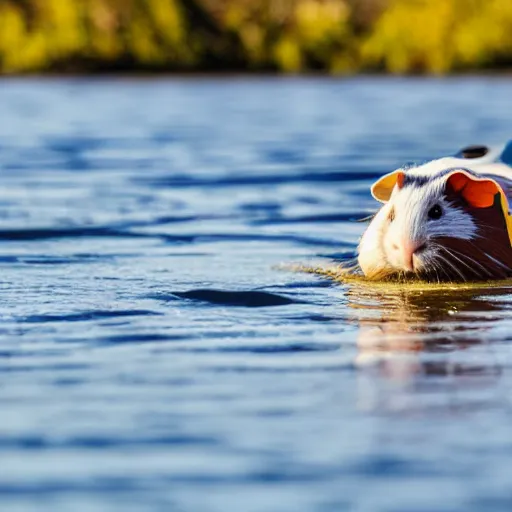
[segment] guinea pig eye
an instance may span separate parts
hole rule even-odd
[[[388,220],[391,222],[393,222],[395,218],[395,212],[394,207],[392,207],[388,215]]]
[[[436,204],[428,211],[428,217],[433,220],[437,220],[438,219],[443,215],[443,211],[440,205]]]

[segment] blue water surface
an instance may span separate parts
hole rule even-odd
[[[374,178],[405,163],[451,154],[469,143],[500,143],[512,137],[511,78],[469,77],[446,79],[308,79],[240,78],[3,80],[0,85],[0,511],[356,512],[512,511],[512,294],[508,288],[461,291],[451,295],[358,287],[290,271],[292,263],[327,264],[352,257],[365,224],[354,222],[377,209],[368,189]]]

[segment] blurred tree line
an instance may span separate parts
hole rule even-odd
[[[0,73],[44,72],[159,71],[275,71],[292,72],[318,70],[333,73],[351,73],[361,71],[383,71],[395,73],[427,72],[440,73],[470,69],[503,68],[512,64],[512,0],[0,0]]]

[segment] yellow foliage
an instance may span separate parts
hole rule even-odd
[[[314,69],[335,73],[376,70],[398,73],[420,72],[445,73],[456,70],[512,64],[512,0],[23,0],[0,0],[0,73],[18,73],[51,70],[112,68],[165,70],[214,68],[271,69],[293,72]]]
[[[422,71],[441,73],[467,66],[478,66],[495,60],[500,57],[512,57],[512,2],[504,0],[392,0],[361,47],[361,55],[363,64],[380,65],[392,72],[402,73],[413,71]]]
[[[35,70],[45,62],[46,48],[46,41],[41,32],[37,31],[31,34],[28,32],[26,22],[20,9],[12,5],[0,5],[0,60],[2,68],[5,72],[15,72],[21,69]]]
[[[177,4],[174,0],[169,0],[165,1],[159,0],[146,0],[148,13],[149,13],[153,22],[155,32],[161,36],[162,40],[171,45],[176,45],[183,44],[184,40],[184,18]]]
[[[448,2],[444,0],[423,0],[419,1],[397,0],[384,13],[378,21],[373,32],[362,47],[362,58],[371,63],[383,62],[385,67],[391,71],[400,73],[408,71],[425,69],[434,72],[445,72],[452,59],[452,51],[447,37],[452,25],[453,2]]]
[[[84,52],[84,57],[103,59],[111,61],[122,54],[123,46],[123,41],[118,35],[118,30],[120,23],[120,15],[109,3],[102,0],[90,0],[89,5],[89,9],[85,10],[85,19],[84,23],[87,28],[88,34],[88,40]]]
[[[300,49],[296,41],[289,37],[285,37],[278,41],[274,48],[275,58],[279,68],[286,72],[296,72],[300,70],[302,66],[302,58]]]
[[[80,6],[80,2],[76,2],[72,0],[38,0],[38,11],[41,18],[41,21],[35,33],[40,32],[44,38],[48,43],[48,48],[51,58],[58,59],[62,58],[71,53],[79,51],[85,44],[86,40],[81,21],[82,17]]]
[[[302,39],[310,44],[319,44],[326,40],[338,38],[344,36],[346,31],[345,23],[348,17],[348,7],[343,3],[337,0],[329,0],[322,2],[315,0],[302,0],[298,2],[295,11],[295,18],[297,26],[297,30]]]
[[[246,51],[251,62],[257,64],[265,60],[265,52],[264,45],[265,41],[264,37],[264,33],[261,27],[255,23],[248,22],[243,25],[240,30],[240,35],[241,41]]]

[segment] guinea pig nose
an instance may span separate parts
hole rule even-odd
[[[411,272],[414,271],[414,263],[413,256],[418,254],[426,249],[426,244],[422,242],[416,242],[408,241],[404,242],[402,251],[403,259],[403,264],[406,270]]]

